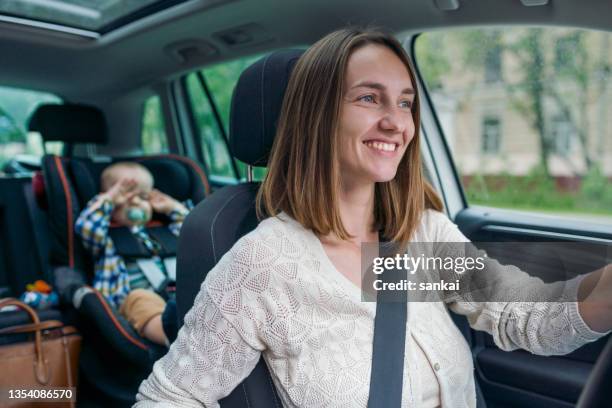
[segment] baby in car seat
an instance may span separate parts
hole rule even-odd
[[[95,273],[93,285],[132,325],[140,335],[158,344],[168,344],[168,337],[164,331],[162,316],[166,307],[166,301],[153,290],[153,285],[147,277],[140,261],[137,263],[118,254],[114,243],[109,234],[109,227],[126,227],[152,254],[148,260],[149,267],[158,268],[167,275],[167,266],[154,250],[158,244],[147,232],[144,226],[152,218],[153,212],[164,214],[171,220],[168,228],[177,237],[184,219],[189,211],[186,205],[153,188],[154,182],[152,174],[143,166],[134,162],[118,162],[106,168],[101,175],[101,192],[91,199],[79,216],[75,224],[75,231],[81,238],[84,246],[93,256],[95,263]]]

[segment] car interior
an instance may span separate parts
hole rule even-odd
[[[92,259],[75,234],[73,225],[83,207],[100,189],[100,173],[110,164],[126,160],[140,163],[153,173],[156,188],[182,201],[189,200],[196,206],[184,224],[177,242],[169,239],[166,250],[177,257],[176,282],[177,321],[181,324],[207,274],[236,241],[257,226],[254,200],[275,134],[276,123],[291,70],[305,48],[329,32],[348,25],[387,28],[399,38],[416,66],[421,102],[422,154],[426,175],[443,200],[447,215],[472,242],[529,243],[528,256],[509,251],[499,254],[505,262],[520,265],[559,262],[550,280],[567,279],[568,270],[580,275],[610,262],[612,237],[612,132],[607,125],[612,114],[612,4],[604,0],[414,0],[371,2],[356,0],[282,2],[273,0],[148,0],[139,2],[64,0],[11,0],[0,4],[0,297],[18,297],[38,278],[53,283],[55,275],[70,268],[90,283],[94,272]],[[473,353],[479,407],[603,407],[612,405],[612,342],[609,335],[564,356],[538,356],[522,350],[506,352],[496,346],[491,335],[472,330],[464,316],[452,315]],[[80,310],[64,304],[39,309],[40,320],[60,320],[77,328],[83,337],[79,362],[77,407],[132,406],[138,387],[167,349],[142,338],[98,291],[84,295]],[[263,358],[248,378],[220,403],[222,407],[259,407],[282,406]],[[25,312],[0,309],[0,329],[29,322]],[[541,243],[583,243],[585,247],[566,256],[547,253]],[[0,335],[0,347],[24,339]],[[169,221],[162,217],[152,220],[151,231]],[[602,255],[594,257],[592,247],[600,248]]]

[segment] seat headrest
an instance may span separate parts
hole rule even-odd
[[[69,163],[70,172],[72,176],[75,189],[81,205],[85,204],[96,194],[100,191],[100,177],[104,169],[113,163],[125,161],[132,161],[140,163],[150,171],[154,178],[154,187],[180,201],[190,199],[194,202],[198,202],[205,197],[207,188],[206,181],[202,179],[203,175],[195,163],[188,160],[179,160],[173,155],[159,155],[157,156],[129,158],[116,158],[109,162],[97,162],[87,158],[72,158]]]
[[[45,142],[50,141],[62,141],[69,144],[80,143],[87,143],[104,144],[108,142],[107,126],[105,118],[102,112],[98,109],[92,106],[76,104],[45,104],[39,106],[30,118],[28,126],[29,131],[39,132]]]
[[[127,161],[138,162],[147,168],[153,175],[156,188],[180,201],[190,200],[195,205],[204,199],[210,188],[204,172],[198,163],[186,157],[172,154],[163,154],[153,156],[102,158],[63,157],[54,155],[45,155],[42,160],[44,195],[48,204],[49,237],[51,265],[64,265],[93,271],[90,258],[73,234],[75,221],[88,201],[100,191],[100,175],[106,167],[113,163]],[[157,214],[155,218],[159,221],[168,222],[168,217]]]
[[[230,117],[230,148],[234,157],[248,164],[255,166],[266,166],[275,135],[284,95],[293,67],[305,50],[290,49],[277,51],[264,57],[253,64],[242,73],[235,88],[232,98]]]

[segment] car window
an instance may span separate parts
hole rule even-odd
[[[223,139],[223,134],[217,123],[212,107],[206,95],[203,80],[207,85],[220,117],[225,135],[228,135],[230,107],[232,94],[241,72],[261,56],[252,56],[208,67],[197,72],[190,73],[186,78],[186,84],[190,102],[197,128],[204,159],[209,169],[209,173],[214,176],[234,177],[230,156],[229,152]],[[254,168],[253,176],[255,180],[261,180],[265,174],[266,168]],[[246,177],[246,165],[236,159],[240,179]]]
[[[44,153],[42,138],[38,132],[28,132],[27,127],[28,119],[38,106],[45,103],[62,103],[61,99],[53,94],[8,87],[0,87],[0,169],[12,158],[28,162],[37,162]],[[63,146],[63,142],[47,142],[44,147],[48,153],[60,154]]]
[[[610,72],[612,64],[612,34],[572,28],[506,27],[502,28],[475,28],[424,33],[416,39],[414,47],[415,62],[424,81],[462,181],[464,190],[469,204],[530,211],[612,223],[612,129],[608,126],[612,111],[612,87]]]
[[[144,154],[168,153],[168,148],[167,137],[165,127],[160,97],[156,95],[148,98],[144,103],[142,120],[141,145]]]

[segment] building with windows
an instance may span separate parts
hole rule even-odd
[[[460,173],[466,178],[476,175],[493,176],[499,175],[526,176],[536,168],[545,166],[547,173],[555,178],[561,188],[572,189],[578,186],[581,178],[597,166],[606,177],[612,179],[612,128],[608,126],[612,113],[612,55],[610,35],[602,32],[568,29],[515,28],[506,30],[478,29],[429,34],[430,60],[437,65],[436,75],[428,74],[427,66],[421,66],[421,62],[428,59],[418,56],[429,52],[417,47],[417,63],[430,87],[430,93]],[[439,67],[445,64],[448,68],[440,73]]]

